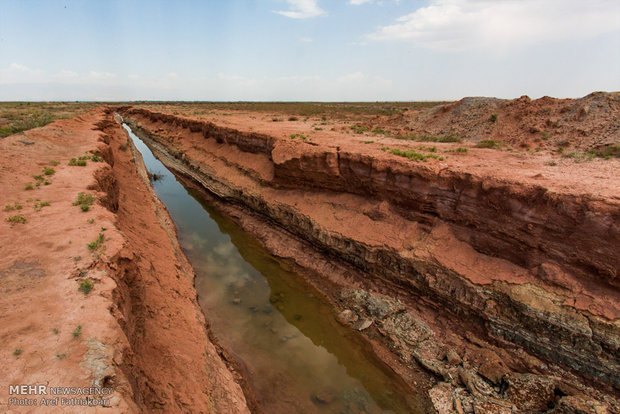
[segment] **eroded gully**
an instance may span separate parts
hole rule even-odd
[[[156,158],[148,147],[127,125],[123,124],[137,149],[141,152],[147,170],[157,175],[152,187],[168,210],[178,230],[179,241],[196,273],[195,283],[200,303],[218,343],[228,351],[242,368],[243,374],[260,410],[270,413],[392,413],[423,413],[421,396],[410,394],[399,378],[375,358],[358,333],[337,323],[331,307],[300,277],[270,255],[259,242],[246,233],[231,219],[221,214],[204,200],[196,190],[186,187]]]

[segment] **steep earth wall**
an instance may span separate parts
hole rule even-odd
[[[517,356],[519,346],[547,361],[558,364],[533,371],[541,375],[565,375],[568,367],[577,375],[572,382],[578,384],[580,376],[614,388],[620,388],[620,338],[618,281],[620,234],[620,206],[617,200],[597,198],[581,194],[554,193],[543,187],[483,178],[445,168],[437,172],[421,164],[390,158],[379,158],[332,146],[276,138],[263,134],[238,131],[209,123],[144,110],[124,108],[123,115],[148,134],[145,138],[166,157],[165,162],[178,172],[191,177],[222,199],[245,206],[316,248],[355,268],[369,280],[386,280],[405,289],[408,295],[443,315],[452,315],[462,322],[463,338],[470,332],[511,350],[511,357],[496,363],[502,375],[492,375],[482,362],[456,361],[428,343],[442,343],[441,335],[420,334],[399,343],[401,356],[421,365],[453,384],[465,384],[472,395],[480,394],[479,377],[501,389],[507,386],[510,371],[530,376],[533,366],[521,362],[529,358]],[[342,300],[360,314],[369,311],[364,294],[343,293]],[[420,310],[415,319],[436,332],[442,330]],[[462,369],[475,368],[472,375],[450,373],[455,363]],[[375,314],[373,323],[385,326],[386,320]],[[408,332],[416,331],[410,320]]]

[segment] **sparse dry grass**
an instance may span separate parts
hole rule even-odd
[[[86,112],[100,105],[96,103],[66,102],[0,102],[0,138],[33,128],[40,127],[52,122],[57,119],[70,118]]]
[[[211,114],[215,111],[251,111],[275,114],[289,115],[289,117],[281,118],[274,115],[273,120],[277,121],[300,117],[319,117],[337,119],[349,119],[353,120],[360,119],[366,116],[383,115],[393,115],[409,110],[428,108],[447,102],[432,102],[427,102],[147,102],[135,103],[134,106],[156,111],[166,112],[191,117]]]

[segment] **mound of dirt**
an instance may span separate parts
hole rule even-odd
[[[620,143],[620,92],[595,92],[579,99],[559,99],[548,97],[532,100],[527,95],[513,100],[479,97],[467,97],[456,102],[416,111],[407,111],[381,120],[377,123],[394,135],[412,135],[455,136],[466,141],[479,142],[483,140],[490,140],[516,147],[550,149],[571,147],[582,150],[602,150]]]

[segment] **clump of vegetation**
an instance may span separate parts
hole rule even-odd
[[[296,134],[291,134],[290,137],[292,139],[299,138],[303,141],[306,141],[308,139],[305,135],[298,133],[294,133]]]
[[[376,128],[371,132],[374,134],[378,134],[376,135],[382,134],[386,134],[385,130],[381,129],[383,128],[378,127]]]
[[[50,165],[55,166],[56,166],[60,163],[59,162],[55,160],[51,160],[53,161],[50,161]]]
[[[462,142],[462,139],[452,134],[448,135],[438,135],[438,136],[426,134],[417,135],[415,134],[410,134],[406,135],[399,135],[395,137],[398,139],[411,140],[415,141],[424,142],[438,142],[443,143]]]
[[[53,328],[53,333],[57,335],[58,333],[59,335],[59,330],[57,328]]]
[[[13,354],[15,356],[19,356],[22,352],[22,350],[18,348],[16,349],[14,349]]]
[[[288,119],[288,121],[297,121],[299,118],[295,116],[290,116]]]
[[[552,166],[556,166],[559,164],[555,161],[551,161],[546,163],[545,164],[545,165]]]
[[[85,159],[81,159],[81,156],[80,159],[72,158],[70,160],[68,164],[70,166],[85,166],[87,165],[87,161]]]
[[[362,134],[366,132],[370,131],[370,127],[360,124],[355,124],[349,127],[352,131],[357,134]]]
[[[49,167],[44,167],[43,172],[46,176],[50,176],[54,174],[55,172],[55,170],[53,168]]]
[[[27,220],[26,219],[26,218],[21,215],[12,215],[14,216],[10,216],[6,219],[11,225],[18,224],[25,224]]]
[[[5,205],[4,210],[6,212],[7,212],[15,210],[20,210],[23,208],[21,204],[17,202],[13,202],[15,203],[12,205],[9,204]]]
[[[369,141],[362,141],[362,143],[366,144],[370,144],[376,142],[372,140],[367,140]]]
[[[613,157],[618,158],[620,158],[620,145],[616,144],[617,145],[612,145],[597,149],[588,151],[596,156],[602,158],[609,159]]]
[[[81,292],[85,294],[83,295],[87,295],[90,293],[94,286],[93,282],[88,278],[84,278],[80,283],[78,289]]]
[[[35,202],[34,205],[34,209],[35,211],[39,211],[44,207],[49,206],[52,204],[48,201],[43,201],[45,202]]]
[[[324,129],[321,127],[314,127],[314,130],[318,131],[322,131]]]
[[[74,331],[72,332],[72,336],[75,338],[79,337],[81,334],[82,329],[81,325],[78,325]]]
[[[34,128],[43,126],[57,119],[68,118],[81,114],[97,106],[95,103],[61,102],[49,103],[51,102],[2,102],[0,105],[0,115],[5,121],[0,127],[0,138]]]
[[[468,151],[468,149],[466,148],[460,147],[455,150],[458,153],[467,153]]]
[[[492,113],[489,119],[492,123],[495,123],[497,121],[498,117],[498,116],[495,112],[493,115]]]
[[[94,252],[98,250],[102,247],[103,247],[104,239],[104,234],[100,232],[96,240],[87,244],[87,249],[93,252]]]
[[[30,129],[43,126],[54,121],[55,117],[50,113],[46,111],[39,111],[26,115],[21,119],[17,119],[12,123],[8,125],[0,127],[0,137],[4,137],[10,135]]]
[[[562,156],[564,158],[568,158],[572,159],[576,162],[578,163],[592,161],[596,156],[596,154],[592,151],[588,151],[584,152],[574,151],[575,152],[567,153],[563,153]]]
[[[26,190],[33,190],[34,188],[33,184],[31,183],[27,183],[24,188]]]
[[[93,162],[102,162],[103,160],[103,158],[99,156],[99,154],[98,153],[94,153],[90,158]]]
[[[77,200],[72,204],[75,206],[80,206],[80,209],[84,212],[89,211],[91,205],[92,206],[94,202],[94,196],[91,194],[80,192],[78,195]]]
[[[496,148],[497,146],[497,142],[494,140],[481,140],[476,146],[476,148]]]
[[[61,354],[58,354],[57,352],[56,357],[61,360],[65,358],[66,358],[66,354],[65,353]]]
[[[395,155],[407,158],[411,160],[418,161],[425,161],[430,158],[438,159],[439,160],[443,160],[443,157],[440,157],[434,154],[424,154],[416,152],[417,151],[409,150],[391,149],[390,152]]]

